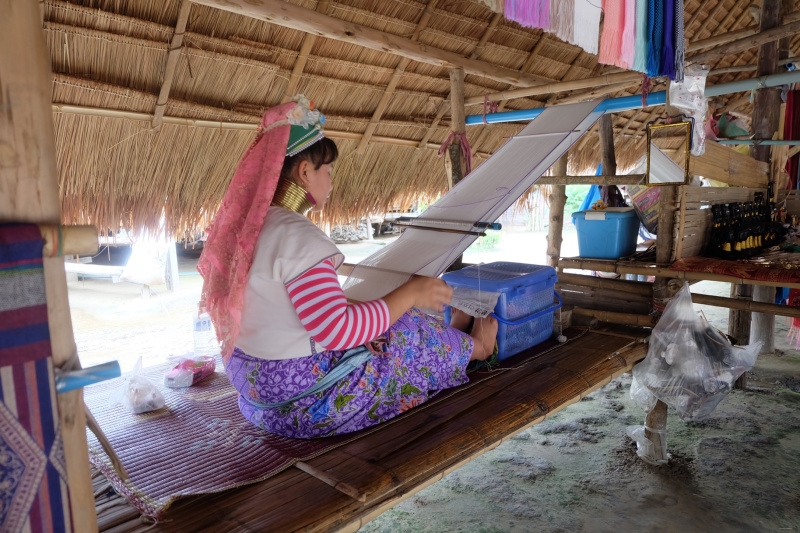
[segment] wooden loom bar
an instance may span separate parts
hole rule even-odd
[[[191,7],[191,0],[182,0],[175,29],[172,38],[169,49],[165,72],[152,121],[152,127],[157,128],[161,125],[178,62],[180,55],[185,31]]]
[[[399,55],[415,61],[442,67],[460,67],[470,74],[486,77],[502,83],[506,83],[516,86],[531,86],[551,81],[544,77],[527,74],[481,61],[467,58],[457,53],[431,47],[397,35],[384,32],[318,13],[315,11],[277,0],[261,0],[256,4],[249,0],[227,0],[223,3],[213,0],[192,0],[196,3],[265,21],[269,23],[344,42],[383,52]]]
[[[599,271],[604,272],[613,272],[621,274],[636,274],[652,276],[661,276],[679,279],[716,281],[749,285],[760,285],[776,287],[800,288],[800,282],[791,282],[754,280],[712,273],[672,270],[666,267],[655,266],[645,263],[605,261],[601,260],[574,258],[561,258],[558,264],[559,268]]]
[[[41,13],[37,3],[0,0],[0,109],[0,193],[0,218],[8,221],[52,224],[61,224],[60,200],[53,119],[50,110],[52,87],[49,56],[41,26]],[[98,531],[89,466],[83,391],[79,389],[58,395],[58,412],[66,466],[72,522],[75,531],[86,532]],[[72,359],[77,350],[73,336],[63,257],[44,257],[43,263],[51,352],[54,366],[61,367]]]

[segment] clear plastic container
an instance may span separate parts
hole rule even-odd
[[[193,320],[194,357],[209,356],[214,356],[220,354],[220,349],[210,317],[207,313],[199,313],[195,312]]]

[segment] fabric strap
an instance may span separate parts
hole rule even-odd
[[[373,357],[373,353],[364,345],[361,345],[347,350],[340,360],[336,363],[326,375],[307,390],[293,397],[283,401],[274,403],[261,402],[253,399],[245,395],[240,396],[256,407],[264,409],[280,409],[304,398],[315,394],[327,390],[356,369],[360,368]]]

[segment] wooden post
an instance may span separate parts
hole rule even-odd
[[[0,219],[8,221],[59,224],[61,219],[54,131],[51,106],[52,86],[48,54],[42,29],[40,9],[35,1],[0,0],[0,123]],[[89,467],[84,408],[82,389],[58,395],[58,408],[65,455],[74,531],[87,532],[97,531],[96,513]],[[63,257],[44,258],[44,272],[53,365],[62,365],[76,353],[71,322]]]
[[[600,119],[598,124],[603,175],[616,175],[616,171],[617,167],[614,144],[613,120],[611,113],[606,113]],[[619,207],[622,203],[622,198],[621,194],[615,185],[601,186],[601,197],[608,207]]]
[[[451,91],[451,131],[458,135],[462,135],[466,133],[464,98],[464,80],[465,74],[463,69],[459,68],[450,69]],[[448,180],[450,189],[457,184],[464,176],[466,162],[462,154],[460,142],[454,141],[448,147],[446,156],[449,163],[449,167]]]
[[[451,90],[450,96],[451,118],[451,131],[456,134],[466,135],[464,96],[464,81],[465,73],[462,68],[454,68],[450,70]],[[449,189],[454,186],[465,176],[465,166],[466,162],[463,156],[460,142],[454,140],[447,148],[445,159]],[[460,255],[450,266],[447,270],[460,270],[463,266],[463,255]]]
[[[659,399],[653,409],[647,413],[645,421],[645,437],[653,443],[653,454],[652,459],[659,462],[669,460],[665,452],[666,448],[666,437],[662,438],[660,431],[665,431],[666,427],[668,411],[668,406]]]
[[[772,139],[780,124],[780,88],[763,88],[756,92],[752,117],[752,128],[756,139]],[[760,353],[773,353],[775,348],[774,337],[774,315],[753,312],[749,341],[753,342],[760,339],[763,343]],[[777,69],[779,54],[778,41],[762,44],[759,48],[757,66],[757,76],[773,75]],[[761,8],[760,31],[764,32],[780,25],[782,0],[763,0]],[[775,287],[758,286],[753,289],[753,300],[758,302],[775,303]],[[751,155],[757,160],[769,163],[771,152],[769,146],[756,145],[751,150]]]
[[[567,198],[564,184],[550,185],[551,190],[549,200],[549,221],[547,241],[547,259],[548,265],[554,268],[558,268],[558,260],[561,254],[561,248],[563,237],[563,226],[565,203]],[[552,173],[559,176],[563,176],[567,175],[568,154],[567,152],[552,166]]]
[[[165,277],[167,288],[170,292],[176,292],[179,288],[179,272],[177,258],[177,247],[173,238],[173,242],[167,244],[167,256]]]

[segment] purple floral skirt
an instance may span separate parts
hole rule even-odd
[[[473,348],[473,341],[471,337],[413,308],[401,317],[383,336],[388,340],[383,354],[379,354],[326,390],[306,397],[279,408],[259,408],[242,396],[264,403],[279,403],[302,393],[323,377],[346,351],[326,351],[302,358],[282,360],[264,360],[251,357],[236,348],[226,367],[226,373],[239,394],[239,407],[243,415],[253,424],[269,432],[295,438],[312,438],[353,432],[388,420],[407,410],[424,402],[441,390],[467,382],[466,371]]]

